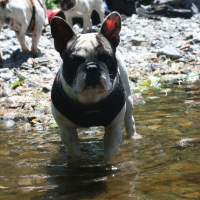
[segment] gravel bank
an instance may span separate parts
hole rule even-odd
[[[158,20],[148,19],[142,18],[135,15],[123,21],[123,27],[121,33],[121,42],[118,49],[122,54],[127,65],[133,90],[144,90],[147,88],[161,88],[164,83],[176,84],[189,83],[199,80],[200,74],[200,15],[198,14],[189,19],[173,18],[162,18]],[[33,59],[30,55],[22,52],[18,41],[14,32],[4,27],[0,39],[2,50],[3,62],[0,66],[0,120],[0,124],[7,128],[21,129],[26,130],[40,130],[57,127],[51,115],[50,102],[50,92],[54,77],[59,68],[60,56],[54,49],[53,41],[51,35],[49,25],[44,29],[38,45],[38,58]],[[141,95],[137,94],[134,98],[138,104],[144,104]],[[26,42],[31,46],[32,39],[30,35],[26,35]],[[75,32],[79,33],[83,30],[76,25],[74,27]],[[93,27],[95,31],[100,27]]]

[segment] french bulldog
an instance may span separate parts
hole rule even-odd
[[[101,24],[102,23],[104,19],[104,15],[105,9],[103,4],[103,0],[59,0],[59,6],[64,13],[65,15],[66,20],[71,27],[73,26],[72,19],[72,18],[77,17],[83,18],[83,33],[87,33],[87,28],[88,26],[90,30],[92,27],[91,15],[93,10],[96,10],[99,15],[100,19]]]
[[[83,127],[100,126],[105,126],[104,143],[104,155],[105,159],[110,159],[117,153],[122,137],[121,129],[123,120],[126,129],[126,133],[129,138],[139,138],[140,135],[136,134],[135,124],[133,116],[133,101],[129,84],[128,74],[124,63],[117,49],[120,40],[121,20],[120,16],[117,12],[113,12],[105,19],[99,32],[76,35],[70,26],[61,17],[54,17],[51,21],[51,31],[54,42],[55,48],[60,54],[61,58],[61,63],[60,68],[56,76],[52,87],[51,96],[52,103],[51,106],[53,116],[58,125],[61,139],[72,158],[80,158],[82,154],[79,148],[78,139],[77,128]]]
[[[1,0],[0,3],[0,31],[4,24],[7,24],[12,31],[13,29],[16,33],[16,36],[20,44],[23,51],[26,52],[30,52],[30,50],[25,41],[25,34],[27,31],[30,23],[31,23],[33,16],[34,18],[33,13],[31,9],[34,9],[32,6],[32,2],[29,0],[31,2],[27,3],[29,2],[25,0]],[[37,56],[37,48],[38,42],[42,32],[42,28],[45,23],[46,17],[46,13],[45,0],[35,0],[34,2],[35,6],[35,16],[34,20],[35,20],[32,32],[32,44],[31,51],[33,57]],[[2,62],[2,57],[0,53],[0,62]]]

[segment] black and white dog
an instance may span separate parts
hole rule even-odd
[[[77,128],[83,127],[100,126],[105,126],[104,145],[104,157],[109,158],[113,156],[117,153],[122,137],[121,131],[123,119],[126,130],[128,138],[138,138],[141,136],[136,133],[133,115],[133,102],[129,85],[128,74],[124,63],[116,49],[120,41],[121,20],[120,16],[117,12],[113,12],[105,19],[99,33],[90,33],[77,36],[72,29],[62,18],[54,17],[51,21],[51,31],[54,39],[55,49],[61,54],[62,62],[59,71],[54,81],[52,89],[52,113],[59,127],[59,132],[61,139],[71,156],[76,158],[81,157],[81,153],[78,142]]]
[[[72,27],[72,18],[77,17],[83,18],[83,33],[87,33],[87,28],[88,26],[90,30],[92,27],[91,15],[93,10],[97,10],[96,11],[99,15],[101,24],[103,22],[104,18],[105,9],[103,4],[103,0],[58,0],[59,4],[59,6],[65,15],[66,20],[68,24]]]

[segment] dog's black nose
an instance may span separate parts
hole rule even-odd
[[[86,67],[86,71],[89,72],[96,72],[98,70],[98,66],[97,63],[88,63]]]

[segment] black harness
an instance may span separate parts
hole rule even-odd
[[[51,93],[51,99],[53,104],[58,111],[68,119],[72,122],[82,127],[101,126],[107,127],[114,119],[116,117],[123,107],[125,103],[125,91],[123,85],[123,83],[119,75],[120,74],[117,74],[115,87],[114,87],[112,92],[103,100],[97,103],[90,105],[86,105],[72,101],[67,95],[64,91],[60,79],[60,73],[58,72],[54,81]]]

